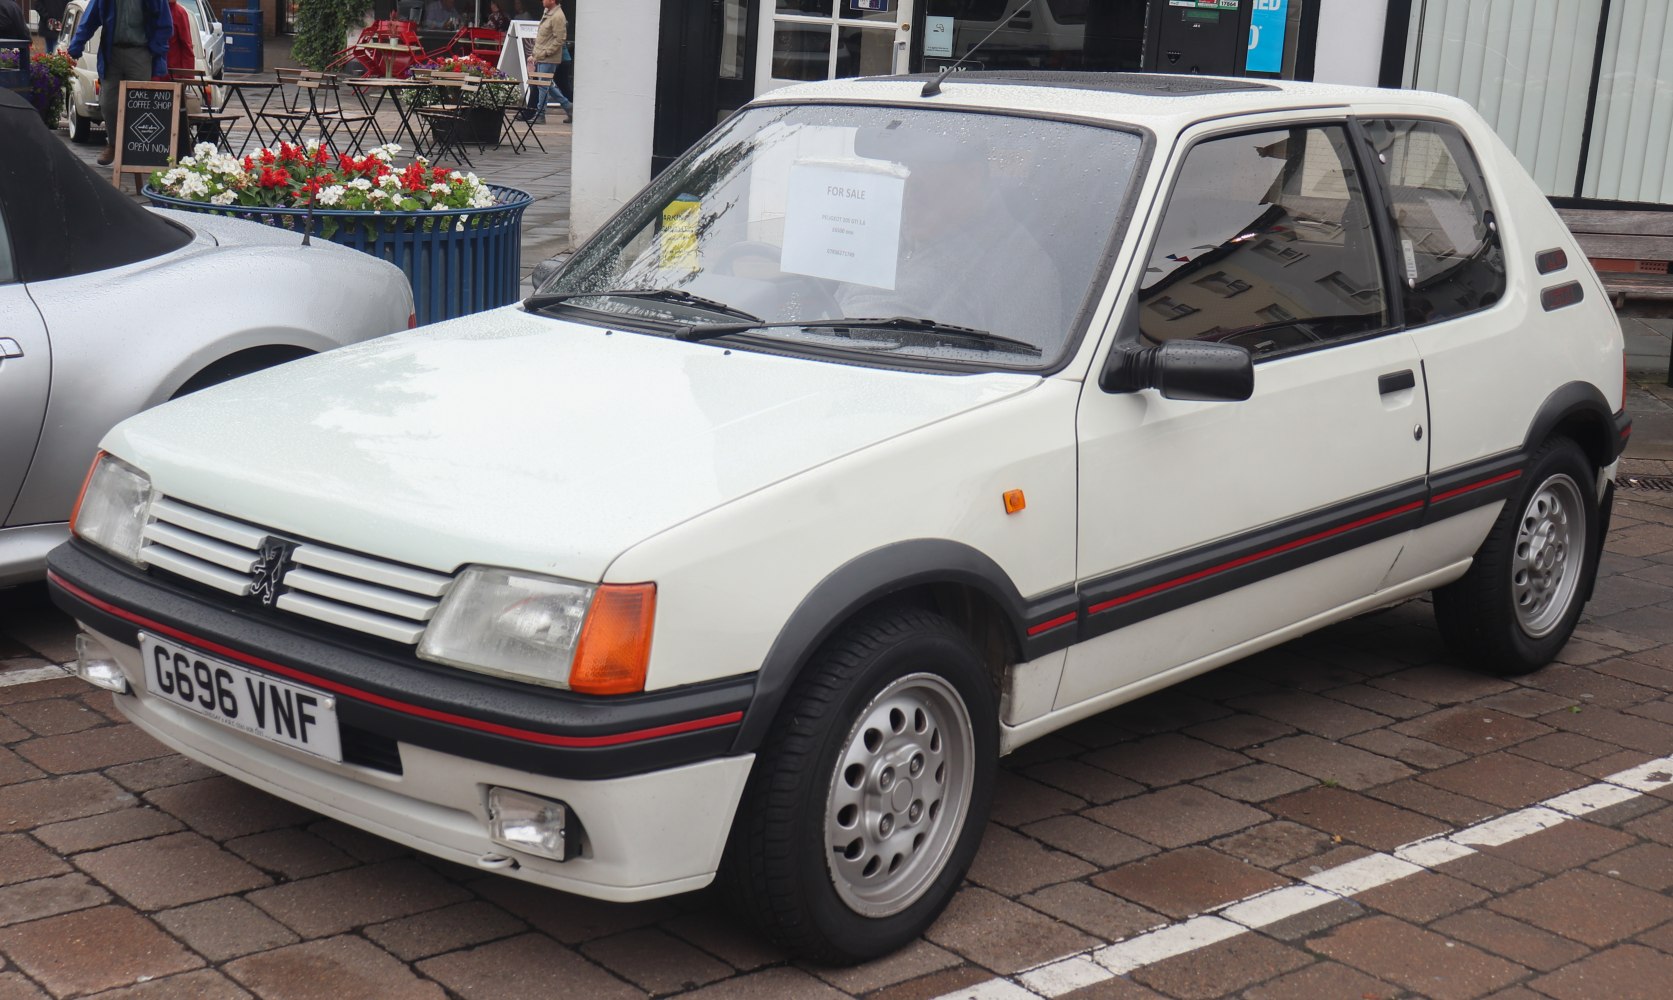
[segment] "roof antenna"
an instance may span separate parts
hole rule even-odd
[[[1002,17],[1000,23],[963,55],[951,65],[947,67],[932,81],[926,83],[921,92],[920,97],[938,96],[941,92],[941,84],[946,78],[992,38],[1000,30],[1009,24],[1011,20],[1025,11],[1032,4],[1033,0],[1026,1],[1014,11]]]

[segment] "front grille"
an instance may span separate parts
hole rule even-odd
[[[274,608],[408,645],[417,643],[453,578],[309,542],[292,543],[277,579],[270,582],[276,594],[263,594]],[[165,497],[154,498],[143,533],[142,560],[151,566],[238,597],[251,597],[264,583],[264,550],[285,539],[262,528]]]

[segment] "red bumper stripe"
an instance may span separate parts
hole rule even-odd
[[[1031,626],[1027,630],[1027,634],[1031,636],[1039,634],[1076,621],[1077,615],[1074,611],[1057,618]]]
[[[1522,474],[1520,470],[1513,470],[1432,496],[1430,502],[1436,503],[1502,482],[1517,478]]]
[[[49,581],[80,600],[132,624],[217,655],[347,697],[405,714],[544,746],[580,748],[613,746],[734,724],[742,720],[743,713],[738,711],[645,729],[598,736],[568,736],[537,732],[466,717],[404,702],[342,684],[236,650],[122,609],[83,590],[49,570]]]
[[[1414,501],[1409,503],[1332,528],[1183,576],[1157,584],[1095,604],[1088,609],[1088,614],[1096,614],[1131,602],[1268,558],[1395,516],[1422,508],[1423,501]]]

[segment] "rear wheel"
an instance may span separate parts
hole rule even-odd
[[[761,750],[729,844],[726,877],[734,902],[765,936],[801,957],[836,965],[863,961],[905,946],[927,928],[950,900],[976,852],[987,814],[997,753],[996,708],[984,662],[970,640],[942,617],[902,607],[872,612],[849,625],[822,648],[787,697],[775,729]]]
[[[1437,622],[1447,643],[1474,668],[1505,676],[1530,672],[1550,662],[1572,634],[1597,570],[1597,503],[1593,486],[1595,473],[1579,446],[1568,438],[1556,438],[1533,455],[1522,491],[1507,503],[1466,576],[1434,593]]]
[[[94,141],[92,137],[93,123],[91,119],[72,110],[69,115],[69,137],[73,143],[82,144],[90,144]]]

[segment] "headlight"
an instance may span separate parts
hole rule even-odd
[[[474,566],[460,573],[419,643],[419,657],[488,674],[595,694],[626,693],[643,689],[654,607],[655,585],[591,586],[512,570]]]
[[[136,468],[101,451],[96,457],[72,516],[71,529],[78,537],[137,565],[143,565],[139,557],[141,537],[153,491],[148,476]]]

